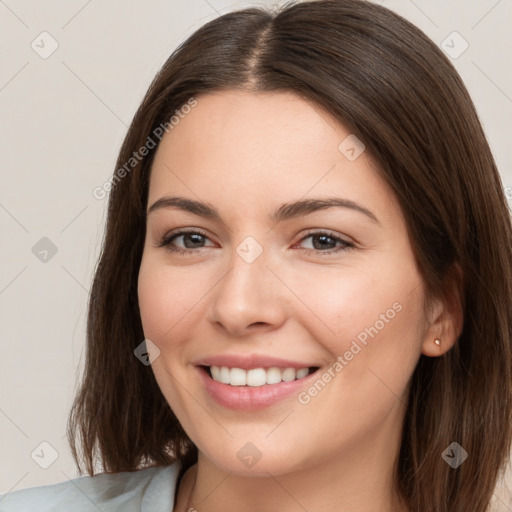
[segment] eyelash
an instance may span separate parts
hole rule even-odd
[[[205,247],[201,247],[196,249],[183,248],[177,248],[170,245],[173,239],[182,235],[199,235],[205,238],[208,238],[208,234],[199,229],[194,230],[185,230],[173,232],[164,236],[161,241],[157,246],[160,247],[166,247],[166,250],[174,254],[185,255],[198,252]],[[313,236],[326,236],[334,241],[343,244],[340,248],[327,251],[323,251],[316,249],[306,249],[308,255],[312,252],[317,254],[328,255],[356,248],[353,244],[327,231],[310,231],[298,242],[300,243]]]

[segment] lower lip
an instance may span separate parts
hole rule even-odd
[[[215,381],[204,367],[197,367],[201,379],[206,389],[214,400],[219,404],[225,407],[232,409],[250,411],[260,410],[270,406],[294,394],[298,394],[301,390],[316,374],[318,370],[301,379],[256,387],[246,386],[233,386]]]

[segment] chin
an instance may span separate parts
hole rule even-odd
[[[257,446],[257,443],[243,442],[233,438],[230,443],[220,444],[205,450],[199,448],[200,458],[204,456],[215,466],[225,471],[241,476],[268,477],[269,474],[274,476],[291,473],[308,467],[313,464],[312,457],[308,458],[303,453],[299,456],[296,445],[284,446],[280,443],[278,447],[272,443],[268,443],[264,446]]]

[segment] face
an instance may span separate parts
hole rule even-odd
[[[196,105],[160,142],[151,171],[145,246],[139,274],[138,295],[144,333],[156,358],[151,366],[165,398],[201,454],[217,466],[239,474],[282,474],[297,468],[311,467],[334,456],[382,456],[399,438],[409,382],[428,334],[423,311],[424,289],[398,203],[363,147],[342,125],[318,107],[289,92],[259,94],[231,91],[198,96]]]

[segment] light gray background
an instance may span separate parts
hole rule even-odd
[[[1,437],[0,492],[63,481],[77,476],[65,436],[66,422],[83,356],[87,295],[101,242],[107,201],[94,199],[91,191],[105,182],[113,172],[117,154],[132,117],[155,73],[178,44],[204,23],[224,13],[250,5],[271,5],[277,2],[235,2],[228,0],[157,0],[145,1],[99,0],[45,1],[0,0],[1,67],[0,72],[1,163],[0,220],[2,245],[0,279],[0,320],[2,355],[0,370],[0,421]],[[456,30],[470,46],[453,61],[474,99],[501,173],[504,187],[512,186],[511,156],[512,114],[512,0],[480,0],[471,2],[439,0],[378,0],[416,24],[439,45],[448,44],[460,52],[462,41],[449,35]],[[48,237],[58,250],[43,263],[31,250],[42,237]],[[51,39],[39,35],[46,30],[58,43],[58,49],[44,60],[30,45],[42,52],[51,50]],[[47,470],[36,463],[50,462],[51,449],[38,446],[45,440],[59,455]],[[30,454],[38,447],[39,458]]]

